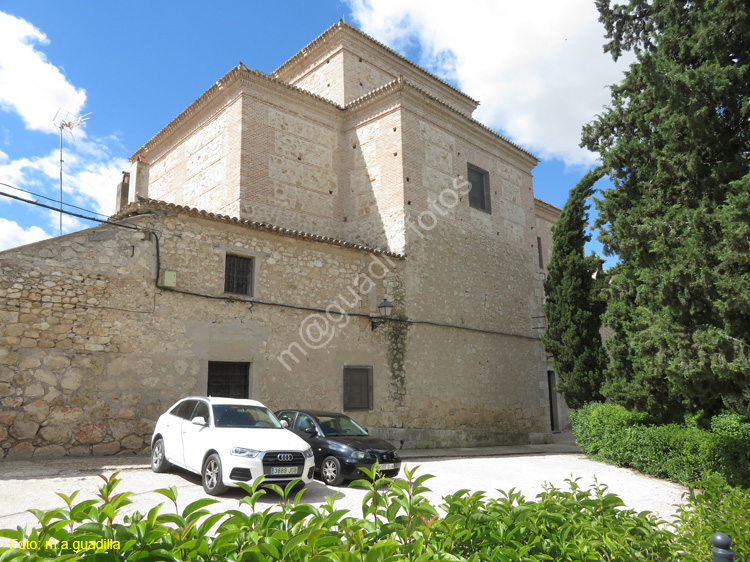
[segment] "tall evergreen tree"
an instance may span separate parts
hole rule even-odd
[[[545,312],[549,330],[543,335],[542,340],[546,348],[553,356],[553,365],[558,377],[558,388],[570,408],[579,408],[587,402],[604,400],[600,390],[607,361],[600,334],[601,318],[603,307],[596,288],[597,281],[594,276],[600,266],[600,260],[595,256],[585,256],[584,244],[592,238],[585,230],[588,219],[588,198],[592,195],[594,183],[605,173],[601,167],[590,172],[573,188],[558,220],[554,226],[552,251],[545,288],[546,297]]]
[[[609,41],[604,48],[616,59],[629,50],[638,57],[620,84],[612,88],[612,104],[596,120],[584,128],[583,145],[600,154],[605,168],[609,170],[615,187],[605,192],[598,221],[605,250],[621,258],[608,287],[608,307],[604,322],[616,332],[606,345],[612,359],[603,393],[614,400],[668,419],[693,411],[713,412],[726,406],[750,412],[750,253],[748,192],[750,185],[750,13],[745,0],[630,0],[626,2],[596,0]]]

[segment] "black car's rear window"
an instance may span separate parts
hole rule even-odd
[[[352,419],[347,416],[341,415],[324,415],[318,417],[319,424],[325,435],[363,436],[367,434],[366,430],[360,426]]]

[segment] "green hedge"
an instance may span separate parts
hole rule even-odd
[[[713,472],[721,475],[732,485],[750,487],[750,423],[745,422],[742,417],[735,414],[721,414],[711,419],[707,425],[711,430],[702,429],[694,419],[684,425],[671,424],[657,425],[647,415],[631,412],[619,405],[593,403],[571,413],[573,430],[579,445],[588,456],[620,466],[632,467],[645,474],[678,482],[688,485],[701,479]]]
[[[246,487],[238,508],[212,514],[205,508],[217,501],[209,497],[195,501],[179,512],[176,487],[155,491],[170,500],[167,508],[157,504],[145,514],[120,515],[122,508],[130,504],[130,492],[117,492],[117,473],[105,479],[97,498],[76,502],[77,492],[69,496],[59,494],[66,506],[46,512],[30,509],[39,521],[33,529],[0,529],[0,536],[12,540],[12,548],[0,548],[0,562],[58,560],[67,562],[174,561],[296,561],[300,562],[461,561],[631,561],[687,562],[709,559],[713,531],[724,531],[734,538],[738,560],[747,560],[750,553],[750,530],[746,515],[750,509],[750,491],[729,488],[720,479],[704,483],[701,493],[691,493],[675,524],[659,521],[649,514],[625,509],[622,500],[601,484],[586,491],[571,479],[567,491],[548,486],[533,501],[512,490],[493,499],[463,490],[445,497],[438,510],[425,499],[427,475],[415,477],[415,470],[404,469],[406,479],[367,479],[353,483],[368,489],[363,505],[364,518],[351,517],[346,510],[336,510],[335,497],[319,508],[300,502],[304,489],[292,497],[293,487],[267,486],[282,497],[278,504],[259,512],[257,501],[267,491],[259,487],[261,479]]]

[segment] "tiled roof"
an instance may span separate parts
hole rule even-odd
[[[114,221],[128,217],[137,216],[152,211],[172,212],[203,219],[235,225],[249,229],[281,235],[314,242],[319,242],[341,247],[353,249],[378,255],[384,255],[398,259],[405,259],[406,255],[330,237],[278,226],[268,223],[249,220],[210,212],[192,207],[184,206],[139,196],[137,203],[132,203],[118,213],[112,216],[110,220]]]

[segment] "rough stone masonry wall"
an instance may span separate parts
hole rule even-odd
[[[140,329],[136,319],[152,310],[153,300],[150,243],[139,232],[99,229],[0,253],[0,446],[6,459],[89,454],[113,454],[121,450],[140,451],[148,444],[144,438],[152,428],[158,407],[130,376],[130,366],[113,362],[105,369],[107,359],[131,355],[135,350]]]
[[[393,390],[387,385],[387,339],[371,331],[368,319],[355,317],[340,325],[327,345],[304,347],[299,330],[309,312],[212,298],[223,295],[223,261],[227,251],[256,258],[257,298],[270,302],[323,308],[335,302],[351,312],[372,313],[386,292],[393,294],[398,283],[396,268],[372,284],[352,283],[371,268],[373,254],[256,231],[215,221],[173,216],[144,217],[126,222],[154,228],[159,234],[162,268],[177,272],[177,289],[206,295],[202,297],[156,289],[156,238],[152,234],[106,226],[0,253],[0,447],[6,459],[71,455],[130,453],[146,451],[156,418],[180,397],[205,393],[209,360],[251,362],[251,395],[273,408],[304,406],[342,410],[342,371],[344,365],[373,365],[377,410],[362,415],[362,422],[376,428],[394,423],[389,408]],[[277,360],[292,342],[302,344],[305,351],[296,350],[297,360],[287,359],[289,370]]]

